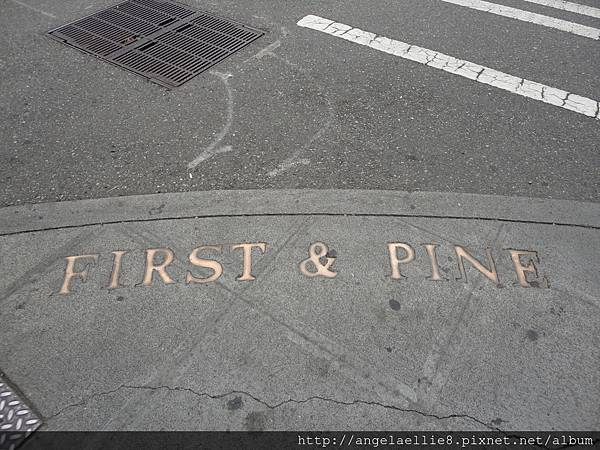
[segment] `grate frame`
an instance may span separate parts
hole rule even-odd
[[[169,89],[178,87],[237,52],[265,34],[263,30],[171,0],[127,0],[48,31],[47,35],[51,38],[144,78]]]

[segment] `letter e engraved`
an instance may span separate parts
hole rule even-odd
[[[321,276],[327,278],[333,278],[337,276],[337,272],[329,270],[336,258],[327,256],[329,249],[324,243],[316,242],[309,247],[309,258],[302,261],[299,266],[300,272],[307,277],[314,277]],[[309,270],[308,263],[312,264],[314,271]],[[326,262],[322,264],[320,258],[325,258]]]
[[[263,254],[265,253],[267,244],[263,242],[257,243],[245,243],[231,246],[231,250],[243,249],[243,271],[241,275],[235,279],[238,281],[252,281],[256,279],[252,274],[252,249],[256,248],[260,249]]]
[[[171,278],[166,271],[166,267],[170,265],[174,258],[173,252],[167,248],[159,248],[155,249],[146,249],[146,268],[144,278],[142,284],[145,286],[151,286],[153,279],[153,275],[156,271],[165,284],[171,284],[175,283]],[[155,256],[158,252],[164,255],[162,263],[158,264],[155,263]]]
[[[466,259],[472,266],[495,284],[497,285],[499,281],[497,272],[490,248],[485,249],[489,269],[484,266],[461,246],[456,245],[454,246],[459,270],[461,277],[457,278],[458,280],[463,279],[466,284],[467,280],[467,277],[463,259]]]
[[[198,256],[199,251],[210,250],[221,254],[222,248],[221,246],[200,246],[200,247],[193,249],[189,256],[189,261],[195,266],[211,269],[214,272],[211,276],[203,278],[199,278],[192,275],[192,273],[188,271],[186,275],[186,284],[195,283],[209,283],[218,280],[223,272],[223,268],[221,264],[215,260],[205,259]]]
[[[93,259],[95,265],[97,262],[100,254],[91,254],[89,255],[84,255],[70,256],[66,257],[67,262],[64,279],[62,286],[59,292],[62,295],[66,295],[70,293],[70,283],[72,278],[76,277],[80,278],[82,282],[86,282],[88,274],[87,266],[89,263],[85,265],[84,269],[80,272],[75,272],[75,261],[82,259]]]
[[[538,269],[535,263],[539,263],[539,258],[537,252],[524,250],[508,249],[511,254],[511,258],[515,268],[519,284],[523,287],[531,287],[530,281],[527,280],[526,273],[527,272],[535,274],[535,278],[539,278]],[[529,256],[528,260],[526,261],[526,265],[522,265],[521,256]],[[544,278],[546,286],[548,285],[547,280]]]
[[[391,269],[391,275],[390,275],[392,279],[398,279],[407,278],[400,273],[399,264],[407,264],[413,261],[415,257],[415,253],[413,248],[409,244],[405,243],[388,243],[388,249],[390,261]],[[398,250],[399,248],[403,250],[406,255],[401,259],[398,258]]]

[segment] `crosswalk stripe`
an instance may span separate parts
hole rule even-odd
[[[600,40],[600,29],[595,28],[531,12],[503,5],[488,2],[481,0],[440,0],[445,2],[469,8],[531,23],[541,25],[588,38]]]
[[[600,105],[598,101],[532,81],[505,73],[467,61],[455,58],[438,52],[385,37],[324,18],[312,15],[308,15],[298,21],[297,25],[303,27],[326,33],[361,45],[435,68],[504,90],[519,95],[533,99],[595,118],[600,120]]]
[[[600,18],[600,8],[593,7],[579,4],[562,0],[523,0],[528,2],[550,7],[592,17]]]

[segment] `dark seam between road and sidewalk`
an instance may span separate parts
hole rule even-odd
[[[541,221],[521,219],[513,219],[470,216],[431,215],[380,213],[327,213],[319,212],[317,213],[269,213],[247,214],[224,214],[179,216],[155,218],[123,220],[100,222],[95,222],[84,224],[59,226],[19,231],[4,233],[0,233],[0,237],[19,235],[42,232],[81,228],[84,227],[122,224],[127,223],[139,223],[197,219],[226,218],[293,217],[315,216],[316,217],[372,217],[395,218],[416,218],[450,220],[466,220],[496,222],[572,227],[594,230],[600,230],[600,226],[571,223],[565,223],[549,221]]]

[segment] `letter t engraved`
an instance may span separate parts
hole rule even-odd
[[[245,243],[231,246],[232,250],[243,249],[243,268],[242,275],[236,278],[237,281],[252,281],[256,279],[252,274],[252,249],[256,248],[260,249],[261,253],[265,253],[267,244],[263,242],[256,243]]]

